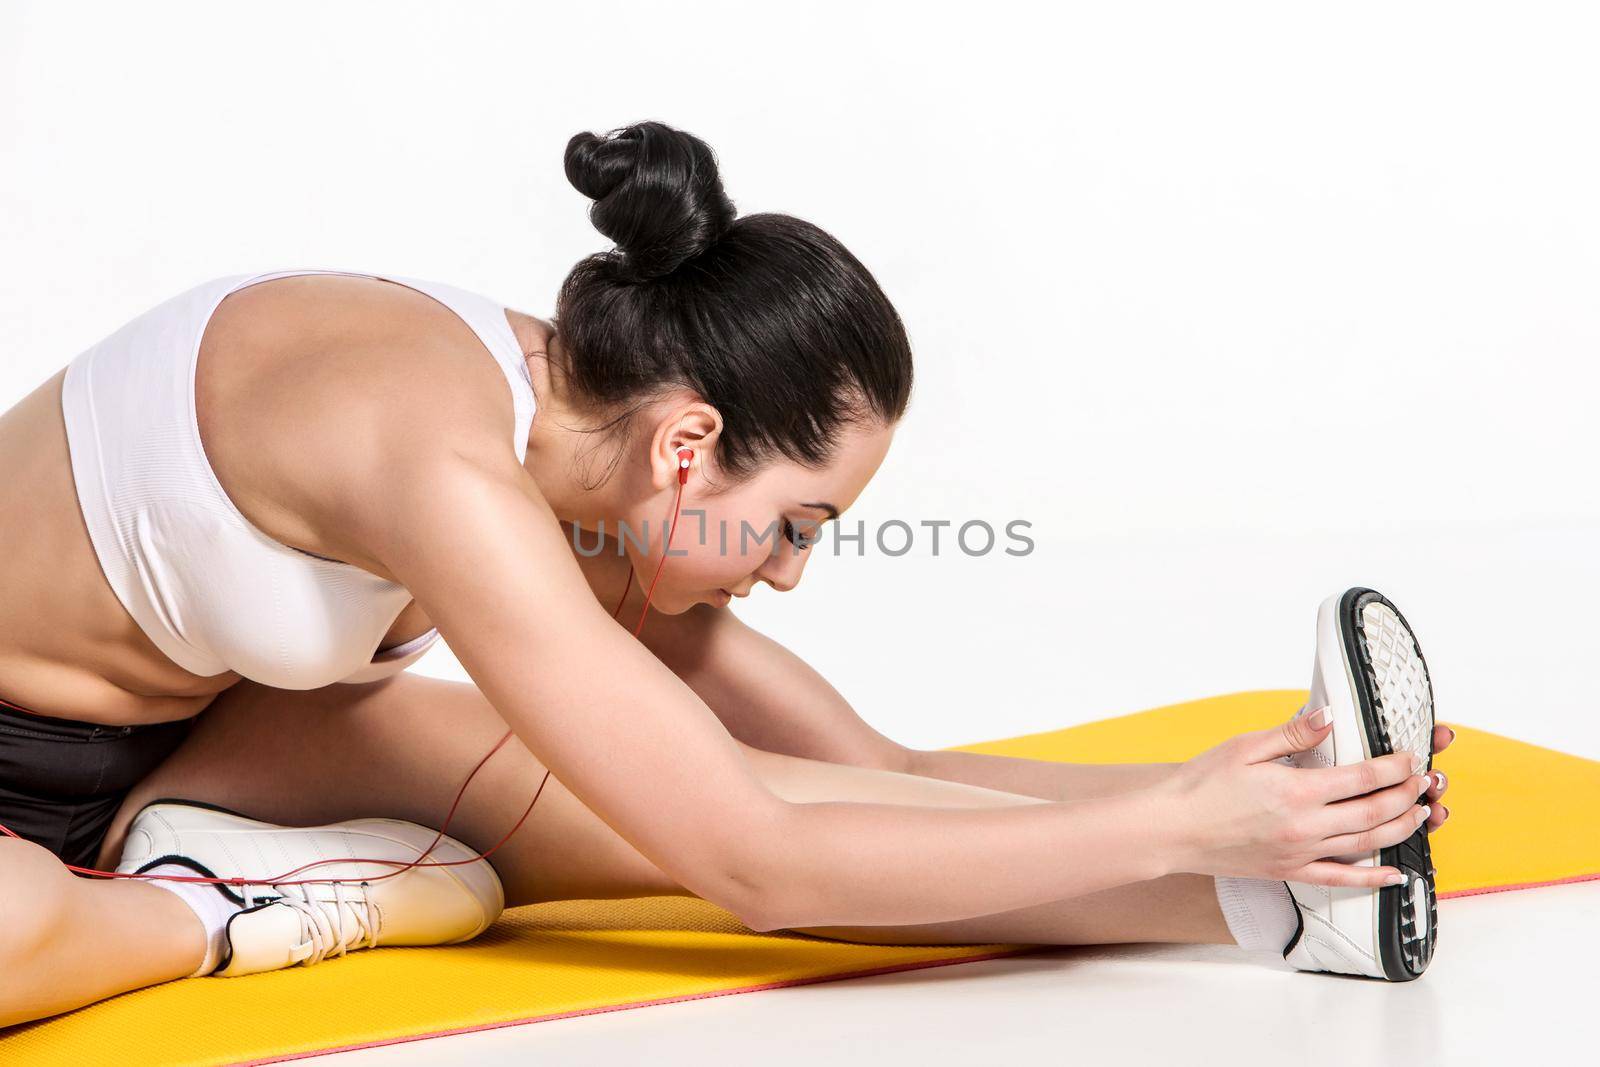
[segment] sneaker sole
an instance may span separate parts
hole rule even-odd
[[[1403,616],[1393,603],[1374,590],[1358,587],[1344,592],[1336,608],[1335,621],[1350,690],[1356,695],[1367,759],[1406,750],[1422,757],[1425,772],[1430,769],[1435,718],[1431,681],[1420,646]],[[1393,866],[1408,875],[1405,884],[1379,888],[1377,941],[1385,974],[1389,981],[1409,981],[1421,976],[1431,961],[1436,941],[1437,913],[1435,875],[1427,831],[1420,826],[1407,840],[1378,850],[1380,866]]]

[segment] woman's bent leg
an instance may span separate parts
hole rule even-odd
[[[73,876],[51,852],[30,842],[0,838],[0,1004],[0,1027],[48,1016],[120,993],[190,975],[200,964],[204,951],[204,932],[193,911],[175,894],[149,884],[84,879]]]
[[[140,806],[160,796],[205,800],[278,824],[309,825],[367,816],[397,817],[437,828],[467,773],[507,728],[474,685],[404,674],[385,682],[288,692],[245,681],[221,695],[180,750],[135,790],[113,824],[101,861],[114,863],[127,822]],[[930,926],[823,928],[802,930],[822,936],[887,943],[974,943],[1002,941],[1048,944],[1159,942],[1232,944],[1210,875],[1179,874],[1015,911]],[[511,906],[545,901],[687,894],[551,777],[526,824],[492,858]],[[1033,798],[937,779],[785,756],[747,748],[747,756],[774,793],[796,802],[848,800],[955,807],[1041,803]],[[480,852],[490,847],[516,823],[545,770],[514,737],[475,777],[448,832]]]
[[[404,674],[385,682],[292,692],[243,681],[218,696],[181,747],[131,792],[110,827],[97,866],[115,865],[128,824],[141,807],[158,798],[190,799],[215,804],[270,823],[302,827],[367,817],[400,818],[437,830],[468,773],[508,729],[474,685]],[[551,776],[525,824],[491,857],[510,906],[564,899],[597,899],[687,893],[617,835]],[[446,832],[479,852],[491,848],[511,829],[539,787],[545,770],[513,736],[473,779]]]

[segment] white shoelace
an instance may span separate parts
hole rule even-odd
[[[330,957],[337,958],[352,950],[375,946],[381,929],[381,913],[368,898],[366,883],[333,882],[333,901],[314,899],[305,885],[276,885],[269,887],[279,895],[275,899],[299,913],[301,928],[301,941],[291,954],[294,961],[309,966]],[[243,888],[246,909],[258,903],[252,887]],[[262,901],[274,899],[263,895]],[[346,915],[351,921],[347,930]]]

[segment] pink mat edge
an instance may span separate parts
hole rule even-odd
[[[636,1001],[408,1035],[364,1043],[339,1046],[239,1062],[235,1067],[247,1067],[334,1055],[339,1053],[575,1017],[796,986],[880,975],[912,970],[1006,958],[1053,947],[1028,945],[991,953],[931,960],[737,987],[676,996]],[[1457,890],[1436,895],[1441,900],[1600,880],[1600,872],[1559,879]]]

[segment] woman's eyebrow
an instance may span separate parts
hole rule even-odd
[[[802,502],[801,506],[816,509],[825,510],[828,514],[830,519],[837,520],[840,514],[839,509],[830,503],[824,502]]]

